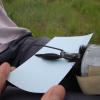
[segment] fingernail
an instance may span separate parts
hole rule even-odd
[[[50,100],[63,100],[65,95],[65,91],[64,87],[60,86],[62,85],[58,85],[54,87],[53,87],[51,92],[51,96],[52,95]]]
[[[51,95],[51,99],[49,100],[62,100],[62,98],[58,95],[60,94],[54,93]]]
[[[6,67],[10,67],[10,64],[6,62],[5,62],[1,64],[0,67],[1,68]]]
[[[5,62],[6,63],[3,63],[0,67],[0,74],[3,75],[5,76],[3,77],[7,77],[9,72],[10,72],[10,65],[9,64]]]

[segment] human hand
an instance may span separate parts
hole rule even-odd
[[[15,68],[10,66],[6,61],[5,64],[4,62],[1,66],[0,64],[0,95],[2,92],[2,90],[3,92],[6,86],[6,81],[8,76],[11,71],[15,69]]]
[[[47,93],[43,95],[44,96],[40,99],[42,100],[64,100],[65,92],[65,90],[63,86],[59,85],[55,86],[54,86],[50,89],[49,89]],[[6,80],[10,72],[16,68],[12,67],[7,63],[2,63],[4,64],[0,65],[0,93],[1,95],[2,91],[4,91],[6,85],[4,84],[6,84]]]
[[[42,100],[64,100],[65,94],[65,90],[63,86],[59,85],[55,86],[54,86],[50,89],[49,89],[47,93],[43,95],[44,96],[40,99]]]

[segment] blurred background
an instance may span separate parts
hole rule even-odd
[[[83,35],[88,34],[92,32],[93,33],[95,33],[93,38],[92,39],[92,43],[100,44],[100,0],[3,0],[4,6],[10,18],[19,26],[24,27],[30,29],[35,37],[47,36],[51,38],[55,36],[66,36]]]

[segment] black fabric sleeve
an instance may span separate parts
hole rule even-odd
[[[29,34],[27,35],[22,37],[16,40],[12,41],[9,45],[7,49],[0,53],[0,64],[2,64],[4,62],[8,62],[13,66],[17,67],[27,60],[28,59],[33,55],[41,48],[43,47],[41,46],[36,46],[33,44],[39,44],[44,45],[51,39],[44,37],[46,38],[37,38],[31,37],[33,36]]]

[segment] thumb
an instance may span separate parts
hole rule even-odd
[[[0,65],[0,93],[1,93],[3,89],[7,78],[11,70],[10,65],[7,63],[2,63],[4,64]]]
[[[65,94],[65,90],[63,86],[59,85],[55,86],[50,89],[49,90],[46,94],[44,94],[41,100],[64,100]]]

